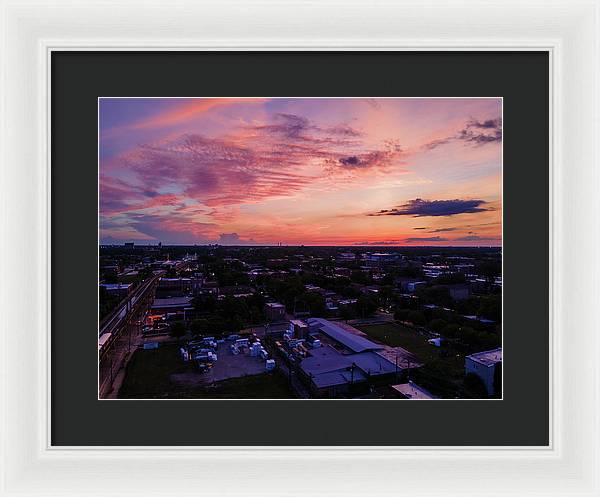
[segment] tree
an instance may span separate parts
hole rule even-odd
[[[376,311],[378,306],[376,300],[372,297],[364,294],[358,297],[356,306],[359,315],[363,318],[370,316]]]
[[[429,323],[429,328],[433,331],[438,333],[442,331],[442,330],[447,324],[447,323],[444,319],[436,318],[437,319],[432,319]]]
[[[496,322],[501,322],[502,318],[502,299],[501,295],[491,295],[481,299],[481,304],[478,313],[485,318],[490,319]]]
[[[400,321],[407,321],[410,310],[408,309],[396,309],[396,310],[394,314],[394,319]]]
[[[470,398],[479,399],[483,399],[488,398],[488,393],[484,383],[479,376],[473,373],[468,373],[464,379],[463,385],[465,393],[465,397]]]
[[[311,292],[306,292],[302,298],[306,305],[312,317],[322,317],[326,314],[327,310],[323,296],[319,294]]]
[[[494,397],[498,397],[498,398],[502,397],[502,363],[498,362],[495,366],[493,383],[494,389]]]
[[[179,341],[185,335],[186,331],[184,324],[182,322],[178,321],[178,322],[173,323],[172,327],[171,325],[170,335],[175,338]]]
[[[410,311],[408,315],[407,320],[413,323],[414,325],[421,326],[426,324],[426,319],[424,313],[421,311]]]
[[[421,297],[425,303],[438,305],[444,307],[449,307],[454,303],[450,295],[448,288],[441,286],[435,286],[433,287],[428,287],[421,289],[417,291],[417,295]]]
[[[346,321],[357,318],[356,317],[356,311],[354,307],[355,306],[345,305],[340,308],[340,317]]]
[[[459,333],[460,327],[456,324],[454,323],[450,323],[443,328],[441,332],[442,336],[452,339],[457,337]]]
[[[104,282],[108,284],[116,284],[119,282],[118,279],[117,275],[114,273],[106,273],[104,277]]]
[[[386,310],[388,306],[389,306],[390,302],[393,297],[394,293],[393,287],[388,285],[387,285],[380,287],[379,296],[381,304]]]
[[[360,270],[357,270],[352,272],[350,278],[353,283],[364,285],[370,284],[373,281],[369,273],[364,272]]]
[[[217,304],[217,299],[211,294],[206,295],[200,295],[196,297],[192,300],[192,305],[194,309],[200,312],[211,313],[215,311]]]
[[[190,330],[194,336],[208,334],[209,322],[205,319],[195,319],[190,325]]]

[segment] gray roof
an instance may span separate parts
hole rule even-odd
[[[354,382],[366,380],[367,375],[377,376],[377,375],[394,373],[396,369],[395,364],[373,351],[345,355],[329,346],[311,350],[312,356],[302,360],[300,364],[301,369],[310,376],[318,388],[350,382],[352,375],[350,371],[353,364],[356,366],[354,370]]]
[[[348,384],[353,381],[356,383],[361,382],[366,380],[365,375],[359,370],[355,368],[353,380],[352,379],[352,374],[346,370],[320,374],[312,377],[313,381],[317,388],[323,388],[332,386]]]
[[[499,362],[502,362],[502,347],[494,349],[480,352],[472,354],[465,358],[470,359],[483,365],[489,367],[494,365]]]
[[[322,318],[310,318],[305,321],[312,327],[318,325],[320,331],[348,348],[354,352],[359,352],[382,349],[383,347],[361,336],[349,332],[334,323]]]
[[[168,308],[170,307],[175,308],[179,308],[188,307],[191,303],[192,299],[189,297],[170,297],[172,298],[155,299],[151,307],[154,309],[159,308]]]
[[[371,375],[389,374],[396,372],[396,366],[385,358],[375,352],[362,352],[364,353],[354,354],[349,356],[356,365],[362,370]]]
[[[352,355],[344,355],[340,353],[332,347],[328,346],[311,350],[311,357],[304,358],[301,362],[301,368],[308,374],[317,374],[339,370],[351,367],[353,361],[351,360]]]

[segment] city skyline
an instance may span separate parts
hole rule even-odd
[[[342,98],[150,98],[100,98],[99,105],[100,244],[125,243],[178,245],[211,244],[231,245],[422,246],[501,246],[502,98]]]

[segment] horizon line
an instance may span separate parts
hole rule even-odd
[[[313,244],[287,244],[283,245],[271,244],[259,244],[245,245],[241,244],[233,245],[215,243],[211,244],[180,244],[172,243],[162,244],[161,242],[161,247],[234,247],[243,248],[266,247],[274,248],[295,247],[334,247],[357,248],[363,247],[396,248],[420,248],[424,247],[431,248],[502,248],[502,245],[391,245],[385,244],[381,245],[359,244],[354,245],[322,244],[317,245]],[[104,246],[121,247],[128,243],[132,243],[136,246],[145,247],[158,247],[158,242],[154,244],[140,244],[133,242],[123,242],[119,243],[99,243],[99,246]]]

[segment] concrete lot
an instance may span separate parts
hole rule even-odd
[[[171,380],[177,384],[189,387],[208,385],[224,380],[265,373],[265,361],[258,357],[251,357],[248,351],[235,355],[230,350],[231,341],[217,345],[217,355],[218,359],[210,370],[205,373],[195,372],[175,374],[171,375]]]
[[[265,361],[258,357],[251,357],[248,351],[235,355],[229,349],[231,342],[226,342],[218,345],[217,350],[217,355],[218,359],[209,372],[203,375],[208,382],[215,382],[225,380],[225,379],[258,374],[265,372]]]

